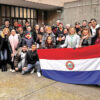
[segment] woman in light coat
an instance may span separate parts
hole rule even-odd
[[[66,48],[64,47],[69,48],[78,48],[80,43],[80,39],[79,34],[78,36],[74,27],[70,27],[69,29],[69,33],[66,37],[65,42],[62,46],[61,44],[61,48]]]

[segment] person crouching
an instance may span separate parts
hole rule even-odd
[[[32,44],[31,49],[33,50],[29,50],[26,55],[25,62],[25,67],[23,68],[22,75],[26,74],[26,73],[30,72],[35,68],[36,68],[38,77],[41,77],[40,69],[41,71],[39,59],[37,52],[37,46],[34,42],[34,44]]]
[[[23,45],[21,49],[20,47],[14,59],[14,60],[15,71],[19,72],[17,71],[22,71],[22,70],[24,67],[25,63],[25,59],[28,48],[27,45]]]

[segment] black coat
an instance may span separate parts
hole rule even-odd
[[[61,40],[63,41],[57,41],[56,44],[56,48],[60,48],[62,44],[63,45],[65,41],[66,40]]]
[[[5,36],[5,38],[2,38],[0,35],[0,50],[8,49],[6,50],[9,51],[11,54],[12,52],[11,46],[9,41],[8,36]]]
[[[33,33],[33,38],[36,43],[37,41],[37,35],[39,33],[41,32],[39,30],[38,33],[36,33],[36,30],[34,30]]]
[[[28,64],[35,64],[38,60],[39,62],[39,58],[36,50],[35,51],[29,50],[26,55],[25,62],[25,66],[26,68]]]
[[[11,60],[11,56],[12,50],[8,37],[9,36],[5,36],[5,38],[2,38],[0,35],[0,51],[2,51],[6,49],[7,51],[7,57],[8,59],[6,60]]]
[[[23,33],[24,34],[20,34],[18,37],[19,41],[18,45],[16,49],[17,50],[21,47],[23,46],[23,39],[25,34]]]
[[[60,29],[58,29],[57,32],[56,36],[57,38],[59,34],[62,34],[63,36],[64,32],[64,28],[61,32]]]
[[[88,46],[92,44],[91,38],[87,38],[89,39],[84,39],[82,43],[82,46]]]

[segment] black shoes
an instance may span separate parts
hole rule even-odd
[[[7,66],[6,65],[2,65],[1,70],[3,72],[7,71]]]

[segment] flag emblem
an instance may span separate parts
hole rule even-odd
[[[69,70],[73,70],[74,68],[74,63],[71,61],[67,61],[66,64],[67,69]]]

